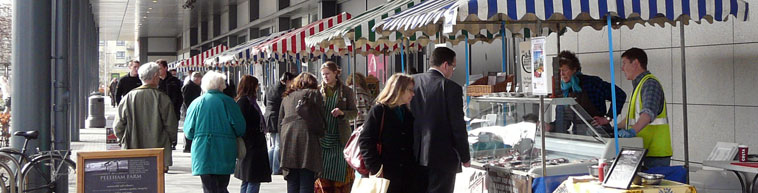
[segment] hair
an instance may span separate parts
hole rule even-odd
[[[167,68],[168,68],[167,61],[163,59],[159,59],[154,62],[158,64],[162,67]]]
[[[376,102],[377,104],[381,104],[386,105],[392,108],[403,104],[399,104],[402,96],[405,92],[409,92],[405,89],[409,86],[413,86],[415,84],[413,78],[409,75],[400,73],[396,73],[389,78],[385,86],[382,90],[377,97]]]
[[[241,79],[239,85],[237,89],[237,94],[235,100],[238,100],[243,97],[255,97],[259,82],[258,83],[258,79],[250,75],[244,75]]]
[[[350,76],[348,76],[348,78],[346,82],[349,85],[357,85],[358,87],[366,89],[367,88],[366,79],[364,75],[360,73],[355,73],[354,75]],[[353,78],[354,77],[356,78]]]
[[[331,61],[326,61],[328,62],[323,63],[321,67],[322,71],[324,69],[329,69],[331,71],[336,72],[334,73],[338,76],[341,72],[341,69],[339,68],[335,62]]]
[[[201,82],[201,86],[202,90],[206,92],[210,90],[217,90],[221,91],[225,89],[226,87],[226,82],[225,84],[226,77],[225,75],[214,71],[208,71],[204,76]]]
[[[141,63],[139,60],[133,59],[134,60],[130,60],[129,63]]]
[[[435,48],[431,56],[430,60],[430,64],[433,66],[437,67],[441,66],[444,62],[446,62],[451,65],[454,61],[456,56],[455,52],[449,48],[445,47],[439,47]]]
[[[139,77],[143,84],[144,84],[149,81],[150,81],[158,75],[160,68],[157,64],[153,62],[149,62],[149,63],[140,66],[138,70],[138,73]]]
[[[571,70],[581,71],[581,65],[578,58],[576,56],[573,52],[569,51],[561,51],[558,55],[559,66],[564,66],[564,65],[568,66]]]
[[[287,86],[287,90],[284,92],[282,96],[285,97],[289,95],[290,93],[303,89],[318,89],[318,81],[314,75],[308,72],[304,72],[299,75],[293,79],[292,83],[291,83]]]
[[[647,55],[644,50],[641,49],[636,47],[634,47],[625,51],[621,56],[622,58],[626,58],[631,61],[635,60],[635,59],[639,61],[640,64],[643,69],[647,70],[647,64],[648,60]]]
[[[203,74],[199,72],[192,72],[191,76],[194,78],[202,78],[203,76]]]
[[[295,75],[289,72],[286,72],[281,75],[280,80],[281,82],[285,82],[293,80],[295,77]]]

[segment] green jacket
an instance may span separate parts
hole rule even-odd
[[[197,175],[211,174],[224,175],[234,173],[237,151],[236,138],[241,136],[245,133],[246,127],[246,122],[237,103],[230,97],[217,90],[211,90],[195,99],[190,105],[187,111],[183,129],[186,138],[192,140],[192,150],[191,154],[192,174]]]
[[[124,96],[118,106],[118,112],[115,117],[113,126],[123,148],[128,149],[164,148],[164,166],[172,166],[172,156],[171,143],[177,141],[178,122],[174,112],[172,103],[167,95],[154,87],[144,85],[134,89]]]

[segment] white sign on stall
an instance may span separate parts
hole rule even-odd
[[[532,75],[532,91],[534,95],[549,95],[549,87],[551,74],[547,71],[546,65],[545,46],[545,37],[534,37],[531,42],[531,64],[533,72]]]
[[[527,39],[526,41],[519,43],[519,48],[518,63],[520,67],[520,72],[521,82],[520,80],[522,86],[521,90],[525,93],[531,92],[532,72],[533,72],[531,64],[531,40]],[[513,92],[519,92],[518,90]],[[516,85],[517,87],[520,85]]]

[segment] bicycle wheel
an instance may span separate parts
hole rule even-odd
[[[2,147],[1,149],[0,147],[0,152],[6,153],[15,159],[20,166],[22,166],[26,164],[29,160],[27,160],[27,157],[23,156],[23,154],[18,149],[11,147]],[[19,170],[22,168],[19,168],[15,170]]]
[[[17,177],[18,172],[20,167],[16,161],[12,157],[6,153],[0,151],[0,180],[4,185],[0,187],[3,187],[0,193],[12,191],[15,192],[16,187],[15,184]]]
[[[75,189],[76,183],[76,176],[75,163],[69,159],[64,159],[60,156],[56,155],[51,156],[42,154],[44,155],[33,158],[28,164],[23,167],[21,174],[21,178],[19,182],[19,192],[30,193],[47,193],[54,192],[57,186],[66,186],[60,188],[67,189]]]
[[[0,163],[0,187],[3,187],[0,189],[0,193],[7,193],[11,192],[15,193],[15,190],[16,186],[14,185],[16,177],[12,175],[12,173],[11,168],[7,165],[3,163]]]

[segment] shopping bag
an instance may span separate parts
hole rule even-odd
[[[379,177],[383,171],[383,165],[377,174],[369,176],[369,178],[356,178],[354,182],[352,187],[351,192],[366,193],[386,193],[388,189],[390,181],[386,179]]]

